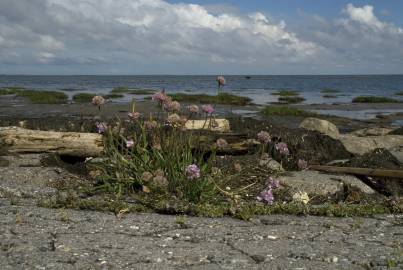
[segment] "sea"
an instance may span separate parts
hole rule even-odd
[[[226,84],[221,91],[251,97],[253,102],[260,105],[278,101],[278,96],[272,95],[276,91],[284,89],[298,91],[300,95],[306,99],[303,103],[308,104],[318,104],[349,103],[355,96],[382,96],[391,97],[403,101],[403,96],[395,94],[403,91],[403,75],[348,75],[344,76],[338,75],[327,76],[295,75],[267,75],[263,76],[234,75],[226,77]],[[136,89],[152,89],[159,90],[164,89],[169,93],[175,93],[180,92],[213,94],[217,93],[216,76],[176,76],[172,75],[122,76],[38,76],[16,75],[0,75],[0,87],[21,87],[40,90],[56,90],[66,92],[70,97],[77,93],[88,92],[96,94],[106,94],[116,87],[126,87]],[[322,89],[333,89],[338,91],[333,98],[325,98]],[[133,96],[128,95],[115,101],[120,102],[130,101]]]

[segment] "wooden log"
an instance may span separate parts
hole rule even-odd
[[[91,133],[61,132],[45,131],[30,130],[17,127],[0,127],[0,146],[5,147],[8,152],[13,153],[57,153],[61,155],[67,155],[81,157],[95,157],[100,156],[103,150],[103,142],[102,135]]]
[[[205,120],[188,120],[185,125],[186,129],[191,130],[205,129],[217,132],[229,132],[230,130],[230,125],[228,120],[226,119],[209,119]]]
[[[376,177],[380,177],[401,178],[403,181],[403,170],[380,169],[363,168],[349,167],[326,166],[318,165],[313,165],[309,166],[310,171],[311,170],[321,171],[325,172],[334,173],[342,173],[347,174],[360,175]]]

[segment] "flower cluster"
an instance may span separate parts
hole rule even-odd
[[[187,167],[185,172],[188,179],[191,180],[197,179],[200,178],[201,175],[199,167],[195,164],[192,164]]]
[[[176,101],[172,101],[169,97],[162,103],[165,111],[170,112],[176,112],[180,111],[180,107],[181,107],[180,103]]]
[[[101,134],[105,133],[108,128],[108,127],[107,123],[103,122],[100,122],[96,123],[97,132],[100,134]]]
[[[272,204],[274,201],[273,191],[274,189],[278,189],[280,186],[280,185],[279,181],[271,177],[269,177],[266,183],[267,187],[258,195],[256,199],[261,202],[263,202],[268,204]]]
[[[197,105],[191,104],[193,105],[189,105],[187,108],[187,110],[191,113],[198,113],[199,111],[199,107]]]
[[[105,99],[101,96],[97,95],[98,96],[94,96],[92,100],[92,104],[95,106],[98,106],[99,107],[105,103]]]
[[[214,111],[213,105],[212,107],[210,104],[206,104],[208,105],[202,105],[202,111],[207,114],[212,114]]]
[[[156,93],[152,96],[152,100],[160,103],[161,104],[166,101],[168,97],[165,92],[165,90],[163,90],[161,91]]]
[[[286,143],[282,142],[275,144],[276,151],[277,150],[281,155],[285,155],[285,156],[289,155],[290,151],[289,153],[288,145]]]
[[[139,119],[141,115],[139,112],[130,112],[132,113],[128,113],[128,116],[130,120],[134,121]]]
[[[216,145],[218,149],[223,149],[227,147],[228,146],[228,142],[224,139],[220,138],[216,141]]]
[[[225,85],[226,83],[226,81],[224,77],[222,76],[218,76],[217,79],[218,86],[221,87]]]
[[[271,138],[269,133],[265,131],[260,131],[257,135],[258,140],[262,143],[264,144],[268,144],[266,143],[270,142]]]

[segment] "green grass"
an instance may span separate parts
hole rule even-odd
[[[360,96],[355,98],[351,101],[354,103],[400,103],[401,101],[391,98],[386,97],[370,96]]]
[[[282,102],[290,104],[300,103],[306,100],[305,99],[305,98],[297,96],[283,96],[278,99],[281,103]]]
[[[112,94],[103,95],[104,98],[107,99],[115,99],[122,98],[125,96],[121,94],[112,93]]]
[[[10,95],[17,94],[17,92],[22,91],[25,89],[21,87],[2,87],[4,88],[0,88],[0,95]]]
[[[400,92],[396,92],[395,95],[403,96],[403,91],[398,91]]]
[[[317,114],[310,112],[286,106],[267,106],[261,110],[261,113],[266,116],[270,116],[274,115],[279,116],[313,116]]]
[[[87,103],[91,102],[93,98],[95,95],[96,94],[86,93],[78,93],[80,94],[75,94],[73,97],[73,101],[79,103]]]
[[[325,88],[321,90],[321,93],[325,93],[329,94],[334,93],[338,93],[341,91],[339,90],[329,88]]]
[[[116,87],[110,92],[113,94],[123,94],[140,95],[151,95],[155,93],[156,91],[152,89],[130,89],[127,87]]]
[[[204,94],[192,94],[178,93],[174,94],[170,94],[170,95],[174,101],[175,100],[181,102],[186,102],[207,104],[208,103],[213,104],[215,103],[225,105],[235,105],[242,106],[251,104],[251,99],[247,97],[239,96],[227,93],[220,93],[217,98],[217,96],[213,96]]]
[[[323,95],[323,98],[336,98],[339,96],[333,95]]]
[[[32,103],[39,104],[61,104],[66,103],[68,97],[65,93],[61,92],[53,91],[49,91],[29,90],[23,90],[15,92],[17,96],[22,97],[29,99]]]
[[[292,90],[283,89],[281,90],[280,90],[271,94],[272,95],[276,95],[284,97],[289,96],[287,97],[293,96],[297,96],[300,94],[296,91]]]

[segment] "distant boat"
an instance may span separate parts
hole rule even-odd
[[[245,76],[246,79],[251,79],[251,76]]]

